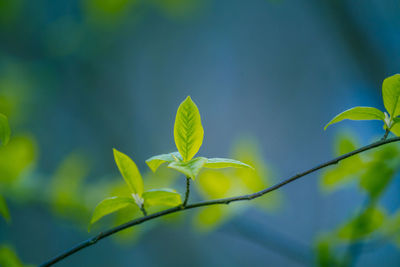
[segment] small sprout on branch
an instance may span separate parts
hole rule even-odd
[[[151,170],[154,172],[164,163],[168,163],[168,167],[176,170],[180,172],[194,180],[201,170],[203,168],[226,168],[230,167],[239,168],[249,168],[253,169],[253,167],[237,160],[221,158],[212,158],[208,159],[204,157],[198,157],[194,158],[201,146],[203,141],[204,132],[199,111],[196,105],[189,96],[179,105],[174,126],[174,139],[178,151],[167,154],[163,154],[151,157],[146,162]]]
[[[114,158],[119,170],[125,181],[131,193],[131,197],[123,197],[117,196],[105,199],[98,204],[95,209],[90,223],[89,230],[92,225],[104,216],[120,210],[130,205],[136,206],[142,211],[145,216],[147,215],[146,209],[155,206],[167,206],[172,207],[180,205],[182,203],[180,195],[175,190],[169,189],[155,189],[144,191],[142,177],[135,163],[126,155],[114,149]]]
[[[396,74],[392,76],[385,79],[382,86],[382,92],[384,105],[387,112],[383,112],[375,108],[371,107],[355,107],[345,111],[341,113],[335,117],[326,125],[324,129],[326,130],[328,126],[346,119],[351,120],[378,120],[383,121],[384,125],[384,129],[390,131],[397,136],[400,136],[400,127],[398,123],[399,119],[400,111],[400,74]]]

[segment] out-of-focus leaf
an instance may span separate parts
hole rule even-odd
[[[321,184],[322,188],[328,191],[334,190],[348,183],[353,181],[359,177],[359,175],[363,173],[365,169],[365,164],[360,155],[354,155],[353,157],[346,159],[342,161],[338,164],[329,168],[322,173],[321,180]],[[357,142],[354,136],[347,134],[340,134],[335,141],[335,152],[336,156],[339,156],[354,150],[357,148]]]
[[[103,27],[111,26],[115,26],[121,23],[126,19],[131,12],[136,6],[139,0],[84,0],[85,13],[87,14],[91,22]]]
[[[213,199],[226,197],[228,192],[232,188],[233,184],[233,179],[223,172],[211,170],[205,170],[200,174],[198,181],[198,188],[203,195],[207,198]]]
[[[6,220],[8,223],[11,219],[10,215],[5,199],[3,198],[4,197],[0,195],[0,215],[2,215]]]
[[[391,116],[393,118],[397,117],[400,113],[400,74],[396,74],[394,75],[389,77],[385,79],[382,86],[382,90],[384,105],[386,109]]]
[[[211,159],[207,159],[207,161],[204,166],[206,168],[217,168],[215,169],[223,168],[227,168],[231,167],[236,168],[249,168],[254,169],[253,167],[249,165],[244,163],[237,160],[232,159],[220,158],[209,158]]]
[[[175,181],[179,178],[180,174],[176,171],[172,169],[166,167],[164,168],[159,168],[156,173],[151,172],[153,171],[148,171],[143,174],[143,180],[146,181],[146,188],[159,188],[170,187],[174,185]]]
[[[383,112],[375,108],[371,107],[355,107],[341,113],[332,119],[324,128],[324,130],[326,130],[328,126],[346,119],[351,120],[380,120],[384,121],[385,120],[385,116]]]
[[[0,113],[0,137],[1,145],[7,145],[9,141],[11,133],[11,130],[9,125],[8,120],[6,116]]]
[[[180,104],[180,105],[177,111],[174,128],[174,137],[176,146],[180,154],[185,162],[191,160],[201,147],[203,140],[204,135],[204,131],[202,126],[200,114],[198,109],[196,105],[189,96]]]
[[[128,186],[131,189],[132,193],[137,194],[139,197],[142,196],[143,190],[143,181],[140,173],[135,163],[126,155],[120,152],[113,148],[115,161],[117,165],[119,170]]]
[[[152,157],[147,160],[146,161],[146,162],[150,169],[154,172],[164,163],[170,163],[176,161],[181,161],[183,160],[181,154],[180,156],[179,152],[173,152],[171,153],[158,155]]]
[[[9,267],[24,267],[24,265],[17,255],[13,248],[9,247],[11,246],[2,245],[1,247],[0,245],[0,266]]]
[[[385,220],[383,225],[380,230],[380,233],[382,237],[391,241],[399,248],[400,248],[400,210],[397,210],[397,211]]]
[[[355,136],[351,134],[343,134],[343,133],[338,135],[335,139],[334,147],[335,152],[335,156],[340,156],[344,154],[348,153],[358,148],[358,142]],[[352,157],[355,157],[360,155],[356,155]]]
[[[92,218],[90,222],[90,226],[93,224],[100,219],[105,216],[111,213],[115,212],[128,206],[129,205],[136,205],[135,201],[131,198],[127,197],[113,197],[105,199],[98,204],[94,210]]]
[[[367,191],[371,198],[375,198],[381,195],[381,194],[390,182],[394,176],[395,172],[393,168],[388,167],[386,163],[381,161],[378,161],[371,164],[366,171],[361,177],[360,185],[363,189]]]
[[[10,184],[16,181],[24,171],[33,164],[36,158],[36,145],[33,138],[29,136],[14,136],[10,141],[7,146],[0,148],[0,182],[6,184]]]
[[[170,206],[172,207],[180,205],[182,203],[180,194],[175,191],[176,190],[168,189],[153,189],[155,190],[150,190],[143,193],[143,195],[144,203],[145,207],[158,206],[156,205],[166,206]]]
[[[201,232],[205,232],[213,230],[225,222],[230,218],[230,213],[226,207],[225,207],[217,205],[216,206],[212,206],[206,207],[198,211],[198,212],[193,218],[193,222],[197,230],[200,230]]]
[[[239,181],[239,184],[235,186],[234,195],[241,194],[247,194],[256,192],[264,189],[274,184],[273,174],[270,166],[268,166],[259,148],[260,146],[256,140],[251,138],[247,138],[245,139],[241,139],[237,142],[235,144],[233,148],[232,157],[236,158],[241,161],[254,167],[254,169],[244,168],[238,168],[232,170],[234,176],[238,177]],[[278,210],[281,206],[284,200],[282,192],[278,190],[269,194],[267,196],[253,200],[252,203],[263,210],[269,212]]]
[[[154,3],[157,7],[163,11],[163,13],[173,18],[191,18],[199,13],[199,9],[204,5],[206,1],[198,0],[150,0],[149,3]]]
[[[348,222],[338,229],[337,233],[339,238],[348,241],[355,241],[366,237],[375,231],[379,229],[382,225],[387,216],[385,212],[382,208],[373,206],[367,209],[361,214],[353,218]]]
[[[73,218],[86,223],[90,215],[90,211],[83,202],[84,190],[84,181],[87,177],[90,169],[88,160],[81,151],[76,151],[69,154],[60,164],[53,176],[50,186],[51,202],[54,212],[66,218]]]
[[[326,237],[324,238],[320,238],[317,240],[316,249],[316,256],[317,266],[326,267],[331,267],[340,266],[340,262],[335,256],[333,250],[333,245],[334,245],[331,239]]]
[[[207,159],[202,157],[198,157],[186,162],[171,162],[168,166],[168,167],[176,170],[184,174],[194,180],[204,165],[207,161]]]

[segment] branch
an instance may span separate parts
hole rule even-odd
[[[345,159],[366,151],[391,143],[400,141],[400,137],[397,137],[379,141],[363,147],[333,159],[303,172],[297,174],[283,181],[256,193],[233,197],[200,202],[184,206],[182,205],[151,214],[131,221],[113,228],[112,228],[84,241],[54,257],[46,262],[41,264],[40,267],[44,267],[51,266],[67,257],[68,257],[85,248],[93,245],[100,240],[126,229],[142,223],[151,220],[170,214],[201,207],[206,206],[224,204],[228,204],[232,202],[255,199],[280,188],[300,178],[324,168],[336,164]]]

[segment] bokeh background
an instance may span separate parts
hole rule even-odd
[[[43,0],[0,0],[0,111],[8,116],[13,133],[10,145],[0,148],[0,191],[6,198],[12,217],[11,224],[0,219],[0,243],[12,248],[24,263],[37,264],[101,230],[136,216],[133,212],[105,220],[87,234],[87,227],[91,213],[98,201],[113,194],[122,180],[113,161],[112,148],[117,148],[132,157],[143,174],[145,185],[170,186],[183,193],[184,179],[164,168],[157,176],[151,175],[144,161],[152,155],[174,151],[173,125],[177,107],[189,94],[199,106],[206,134],[200,155],[244,158],[258,166],[259,173],[245,191],[264,187],[333,157],[337,134],[350,132],[359,147],[384,134],[380,122],[343,123],[323,131],[323,126],[336,114],[355,105],[383,107],[381,89],[383,79],[400,71],[400,2],[396,0],[285,0],[277,1],[255,0],[75,0],[65,1]],[[188,211],[181,215],[140,226],[116,237],[107,239],[63,261],[58,266],[309,266],[316,265],[318,238],[348,220],[363,204],[365,196],[357,186],[350,184],[333,191],[324,190],[319,172],[284,187],[278,194],[267,196],[258,203],[232,204],[222,210]],[[358,255],[356,266],[400,266],[399,247],[389,241]],[[207,191],[208,182],[194,182],[192,201],[228,194],[224,188],[240,191],[227,177],[219,179],[220,192]],[[380,200],[390,215],[400,204],[399,180],[395,177]]]

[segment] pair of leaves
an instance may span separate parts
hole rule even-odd
[[[195,180],[195,178],[203,167],[208,168],[222,168],[233,167],[240,168],[242,167],[253,168],[250,166],[237,160],[221,158],[212,158],[208,159],[204,157],[193,158],[197,153],[203,143],[204,132],[199,111],[196,105],[189,96],[180,104],[177,112],[174,127],[174,139],[178,151],[172,153],[159,155],[149,158],[146,162],[151,170],[154,172],[164,163],[168,163],[168,167],[178,171]]]
[[[105,199],[97,205],[94,212],[90,223],[91,225],[104,216],[122,209],[130,205],[138,206],[141,209],[159,205],[166,206],[177,206],[182,203],[180,195],[175,191],[171,189],[159,189],[144,191],[143,180],[141,175],[135,163],[126,155],[114,149],[114,158],[120,172],[129,188],[132,197],[120,197],[118,196]]]
[[[11,133],[11,132],[7,117],[4,115],[0,113],[0,137],[1,145],[6,145],[9,141]]]
[[[355,107],[345,111],[341,113],[335,117],[326,125],[324,129],[326,130],[328,126],[346,119],[351,120],[379,120],[384,122],[385,128],[391,130],[394,134],[399,135],[400,133],[400,128],[394,126],[397,125],[397,118],[400,114],[400,73],[392,76],[385,79],[382,86],[382,92],[384,105],[386,109],[387,113],[372,107]]]

